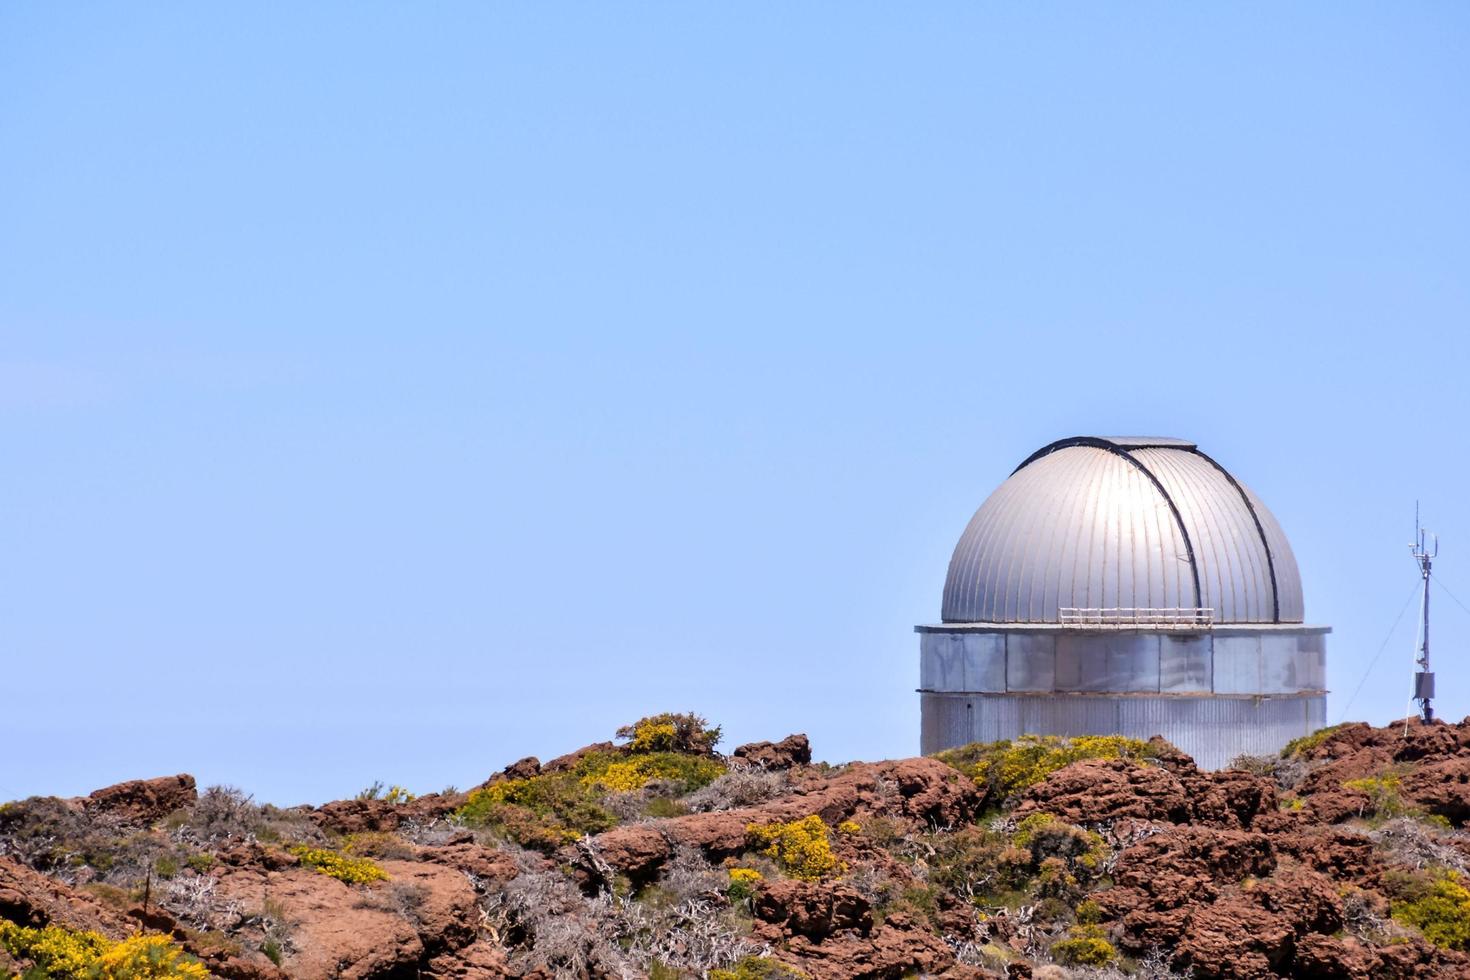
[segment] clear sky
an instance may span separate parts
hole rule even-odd
[[[1405,713],[1414,632],[1407,613],[1353,704],[1346,705],[1416,581],[1408,548],[1416,497],[1443,538],[1443,585],[1470,604],[1470,8],[1463,4],[52,4],[0,6],[0,797],[81,793],[120,779],[185,771],[283,803],[334,799],[380,778],[422,791],[475,784],[520,755],[563,753],[654,710],[696,710],[724,724],[730,744],[805,730],[828,761],[918,752],[917,623],[935,621],[949,553],[973,511],[1019,461],[1048,440],[1079,433],[1162,433],[1193,439],[1262,495],[1295,543],[1311,621],[1329,623],[1329,714],[1382,722]],[[1435,593],[1441,714],[1470,714],[1470,611]]]

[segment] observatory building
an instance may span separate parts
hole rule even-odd
[[[1167,437],[1074,437],[1049,444],[1027,458],[975,513],[953,552],[944,589],[941,624],[916,626],[920,641],[921,749],[926,754],[970,742],[1009,739],[1025,734],[1120,734],[1144,739],[1160,734],[1208,768],[1222,768],[1238,754],[1274,754],[1289,740],[1325,726],[1325,626],[1305,626],[1301,581],[1292,550],[1274,517],[1248,488],[1192,443]]]

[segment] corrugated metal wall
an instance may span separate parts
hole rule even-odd
[[[1160,735],[1192,757],[1204,769],[1223,769],[1235,756],[1275,754],[1290,740],[1325,726],[1325,697],[1130,697],[1114,698],[1079,695],[968,695],[925,692],[921,696],[921,751],[926,754],[970,742],[1013,739],[1023,734],[1085,735],[1090,734],[1119,734],[1142,739]]]

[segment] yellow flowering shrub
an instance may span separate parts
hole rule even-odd
[[[366,858],[345,856],[330,850],[300,845],[290,849],[290,853],[296,856],[304,866],[312,868],[347,884],[362,884],[388,879],[387,873],[373,861]]]
[[[837,825],[836,829],[840,833],[846,835],[855,835],[861,832],[861,828],[859,824],[851,820],[845,820]]]
[[[1432,872],[1398,873],[1389,878],[1388,885],[1397,895],[1391,905],[1392,918],[1418,928],[1424,938],[1438,946],[1460,950],[1470,950],[1470,891],[1461,875],[1453,871],[1441,870]]]
[[[680,783],[683,792],[689,792],[708,784],[725,772],[725,767],[715,760],[669,752],[661,752],[633,756],[625,760],[612,762],[604,768],[594,767],[580,778],[583,785],[610,791],[630,791],[641,789],[654,779],[664,779]]]
[[[748,842],[761,853],[776,860],[787,873],[797,879],[813,881],[845,871],[845,867],[832,852],[827,827],[818,815],[813,815],[799,820],[765,825],[749,824],[746,829]]]
[[[1094,925],[1083,925],[1072,927],[1067,937],[1053,944],[1050,951],[1052,955],[1058,962],[1070,965],[1100,967],[1106,966],[1117,957],[1116,949],[1107,940],[1101,927]]]
[[[736,867],[729,870],[730,883],[727,890],[728,895],[732,902],[742,902],[750,898],[754,893],[759,882],[763,881],[763,876],[759,871],[749,868]]]
[[[13,958],[31,960],[43,976],[57,980],[207,980],[211,976],[202,964],[188,955],[166,935],[135,935],[120,941],[113,941],[95,932],[70,930],[54,925],[41,928],[24,927],[0,919],[0,944]]]
[[[656,722],[652,720],[645,720],[635,726],[633,738],[629,748],[635,752],[669,751],[673,749],[677,735],[676,726],[671,722]]]
[[[1401,777],[1397,772],[1387,771],[1378,775],[1344,781],[1342,785],[1344,789],[1353,790],[1365,793],[1369,797],[1371,813],[1378,819],[1389,819],[1402,816],[1418,816],[1419,812],[1405,803],[1401,794]]]

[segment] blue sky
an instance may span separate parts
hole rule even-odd
[[[976,506],[1035,447],[1071,433],[1161,433],[1191,438],[1262,494],[1295,543],[1312,621],[1329,623],[1330,720],[1338,719],[1415,582],[1408,546],[1415,498],[1443,539],[1443,584],[1470,604],[1466,372],[1470,365],[1470,9],[1458,4],[1131,5],[992,4],[32,5],[0,9],[0,677],[0,797],[80,793],[123,778],[186,771],[284,803],[337,798],[379,778],[421,790],[473,785],[520,755],[566,752],[652,710],[696,710],[724,724],[730,744],[802,730],[829,761],[917,752],[917,623],[935,620],[949,552]],[[1404,713],[1414,628],[1407,613],[1348,714],[1380,723]],[[1442,715],[1470,714],[1469,612],[1435,594]]]

